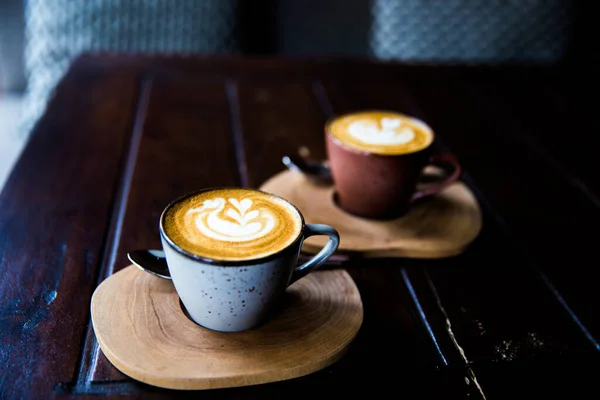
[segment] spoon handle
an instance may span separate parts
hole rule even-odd
[[[310,160],[298,155],[293,155],[289,156],[284,156],[282,159],[283,164],[290,170],[300,172],[302,173],[314,182],[322,184],[332,184],[333,180],[329,166],[325,163],[314,160]]]
[[[128,259],[137,267],[144,271],[161,278],[170,280],[171,279],[164,253],[162,250],[154,250],[140,249],[142,250],[137,250],[127,253]]]

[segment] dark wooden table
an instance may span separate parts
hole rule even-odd
[[[598,124],[596,116],[582,107],[559,71],[543,67],[450,67],[386,64],[352,60],[241,59],[234,57],[195,58],[125,57],[106,55],[81,57],[72,67],[38,125],[0,196],[0,398],[71,398],[100,393],[145,398],[166,398],[189,395],[195,398],[304,398],[326,394],[345,397],[364,389],[373,396],[393,392],[394,397],[500,399],[527,395],[533,398],[562,394],[574,398],[589,389],[598,398],[600,319],[597,314],[600,207],[597,147],[593,146]],[[363,108],[388,108],[412,114],[430,123],[441,139],[438,145],[453,149],[466,169],[463,179],[477,195],[485,215],[482,234],[462,256],[439,260],[385,259],[330,266],[347,268],[359,287],[364,305],[364,325],[346,357],[332,367],[302,378],[259,386],[189,393],[157,389],[128,379],[111,366],[99,350],[90,322],[89,304],[92,292],[101,281],[128,264],[125,252],[135,248],[160,246],[157,223],[161,210],[173,197],[198,188],[220,185],[258,186],[284,167],[280,159],[306,145],[315,157],[324,157],[323,123],[331,114]]]

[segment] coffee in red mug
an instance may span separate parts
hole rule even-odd
[[[436,153],[432,150],[435,137],[433,130],[424,122],[408,115],[392,111],[368,110],[336,116],[326,123],[325,128],[327,153],[336,192],[336,201],[343,210],[354,215],[366,218],[385,219],[400,217],[408,211],[412,203],[418,199],[438,193],[460,177],[461,168],[455,156],[449,153]],[[427,165],[438,165],[442,167],[450,167],[450,173],[442,182],[423,190],[417,190],[417,184],[423,170]]]

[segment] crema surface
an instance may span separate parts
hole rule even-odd
[[[164,233],[177,245],[188,252],[207,258],[226,261],[262,258],[275,253],[293,243],[298,237],[302,228],[302,220],[297,210],[282,199],[265,193],[249,189],[237,188],[211,190],[187,197],[173,205],[166,211],[163,222]]]
[[[327,129],[330,135],[350,148],[371,153],[387,155],[397,155],[416,152],[429,146],[433,140],[433,133],[429,127],[417,120],[402,114],[382,111],[368,111],[340,116],[329,123]]]

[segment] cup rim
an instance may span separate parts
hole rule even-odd
[[[161,236],[169,246],[182,255],[195,261],[199,261],[209,265],[222,266],[252,266],[250,264],[257,264],[267,262],[279,257],[283,254],[290,252],[301,239],[303,236],[305,228],[305,222],[304,217],[298,208],[288,200],[269,192],[254,188],[238,186],[215,186],[192,191],[184,194],[170,201],[161,213],[159,220],[159,231]],[[188,251],[178,245],[168,236],[164,230],[163,222],[167,212],[170,209],[176,204],[188,198],[201,193],[216,190],[227,190],[242,189],[257,192],[280,199],[292,207],[298,214],[301,221],[301,225],[297,237],[285,247],[273,253],[262,257],[239,260],[224,260],[202,256]]]
[[[395,157],[414,154],[428,150],[434,144],[436,137],[435,131],[424,121],[411,115],[398,111],[387,109],[358,109],[356,110],[332,115],[325,121],[324,128],[326,136],[332,140],[337,145],[350,152],[366,156],[380,157],[384,158]],[[431,142],[425,147],[415,151],[397,154],[384,154],[371,152],[366,150],[362,150],[349,146],[336,137],[331,133],[330,126],[335,120],[348,116],[361,113],[378,113],[376,112],[394,114],[416,121],[421,124],[430,131],[432,138]]]

